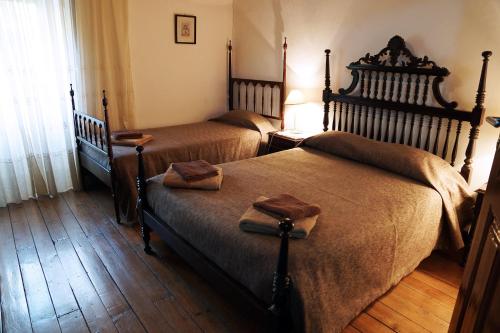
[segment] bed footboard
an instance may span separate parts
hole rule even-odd
[[[245,287],[231,277],[208,258],[187,242],[159,218],[148,206],[146,193],[147,183],[145,178],[144,163],[142,153],[144,149],[141,145],[136,147],[138,167],[137,186],[138,193],[137,214],[141,227],[141,232],[144,243],[144,251],[151,256],[155,254],[150,245],[150,232],[154,231],[181,257],[225,296],[233,302],[247,309],[267,323],[269,323],[272,332],[289,332],[293,329],[290,312],[290,300],[291,290],[293,286],[291,277],[288,271],[288,252],[290,232],[294,229],[293,220],[285,219],[279,222],[280,234],[281,241],[277,267],[272,280],[272,301],[270,306],[258,299]]]
[[[70,83],[70,94],[72,106],[74,131],[76,140],[78,157],[81,174],[80,175],[82,186],[85,190],[83,172],[84,168],[105,184],[111,188],[117,224],[120,223],[120,217],[119,204],[116,195],[116,181],[115,172],[113,166],[113,153],[111,141],[111,132],[109,127],[108,110],[108,102],[105,91],[103,89],[102,106],[103,106],[104,120],[101,120],[81,112],[76,111],[73,86]],[[108,161],[108,165],[104,165],[100,162],[101,158],[94,157],[99,156]],[[92,154],[88,153],[91,150]]]

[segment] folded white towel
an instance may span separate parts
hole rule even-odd
[[[239,222],[240,229],[247,232],[251,232],[274,235],[280,235],[279,223],[278,219],[262,212],[253,207],[253,204],[247,210],[240,219]],[[307,238],[316,223],[319,214],[314,216],[293,221],[294,227],[290,234],[291,237],[304,239]],[[255,201],[260,201],[267,200],[267,197],[261,196]]]

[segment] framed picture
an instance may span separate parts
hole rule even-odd
[[[196,16],[188,15],[175,14],[175,43],[188,44],[196,44]]]

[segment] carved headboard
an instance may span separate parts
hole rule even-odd
[[[242,110],[246,110],[260,114],[268,118],[279,120],[281,129],[284,129],[284,106],[286,90],[286,63],[287,41],[286,36],[283,43],[282,72],[282,81],[273,81],[253,79],[238,78],[232,77],[232,46],[230,40],[228,46],[228,98],[229,110],[237,109]]]
[[[331,121],[331,130],[350,132],[380,141],[404,144],[423,149],[450,161],[451,165],[455,165],[459,140],[463,122],[469,122],[471,127],[464,162],[461,173],[465,179],[469,181],[479,128],[483,121],[485,109],[483,105],[485,94],[485,89],[488,60],[492,54],[489,50],[482,53],[483,61],[475,105],[471,112],[458,110],[456,101],[447,101],[441,94],[440,85],[450,73],[445,67],[440,67],[426,56],[422,58],[415,56],[406,46],[404,39],[399,36],[393,36],[385,47],[375,55],[368,54],[347,66],[352,75],[352,82],[348,88],[339,90],[335,94],[330,87],[330,50],[325,50],[326,58],[325,87],[323,91],[324,113],[324,131],[328,130]],[[330,106],[333,102],[333,113],[330,115]]]

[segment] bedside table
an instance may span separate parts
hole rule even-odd
[[[476,226],[477,220],[478,219],[484,197],[486,191],[487,183],[482,185],[482,186],[475,190],[476,196],[476,200],[474,208],[474,219],[469,227],[465,232],[464,239],[465,242],[464,253],[461,265],[464,267],[469,253]]]
[[[267,149],[267,153],[272,153],[285,150],[291,149],[300,146],[303,140],[317,133],[306,132],[290,131],[284,130],[286,131],[268,132],[269,140]]]

